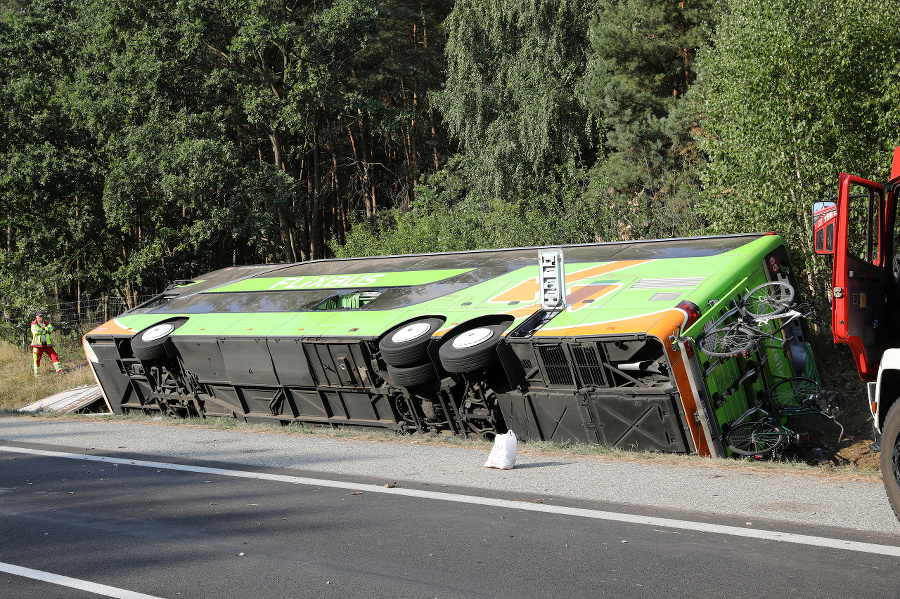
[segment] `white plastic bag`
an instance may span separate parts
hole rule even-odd
[[[515,435],[511,430],[505,434],[496,436],[494,445],[484,466],[490,468],[505,469],[513,469],[515,465],[517,449],[517,440]]]

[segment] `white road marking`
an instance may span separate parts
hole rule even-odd
[[[0,562],[0,572],[5,572],[10,574],[33,579],[67,587],[85,591],[104,596],[122,599],[161,599],[157,597],[78,579]]]
[[[868,553],[886,556],[900,557],[900,547],[832,538],[690,521],[596,510],[508,500],[433,491],[419,490],[286,475],[186,465],[32,449],[0,445],[0,451],[5,451],[32,455],[80,460],[241,478],[281,482],[304,485],[410,497],[519,510],[571,516],[618,522],[719,534],[769,541],[774,541]]]

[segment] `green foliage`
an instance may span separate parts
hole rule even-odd
[[[603,2],[590,28],[591,58],[581,90],[600,121],[604,151],[594,170],[595,176],[607,186],[606,200],[626,207],[627,223],[623,221],[627,237],[668,237],[692,234],[698,228],[693,209],[699,187],[695,172],[703,158],[697,150],[691,132],[698,118],[687,101],[694,79],[695,54],[706,41],[706,23],[715,4],[714,0],[628,0],[623,2]]]
[[[718,22],[713,43],[705,52],[703,85],[694,84],[695,55],[705,43],[714,3],[637,0],[588,4],[499,2],[458,2],[448,21],[448,81],[436,102],[464,148],[452,178],[446,172],[419,189],[419,200],[409,213],[393,212],[359,224],[342,254],[443,250],[530,244],[543,237],[553,243],[573,237],[548,223],[549,213],[562,220],[588,206],[593,220],[584,228],[592,237],[606,240],[689,235],[701,232],[724,233],[776,230],[786,237],[802,273],[807,269],[808,211],[812,201],[829,196],[838,170],[882,174],[896,138],[898,111],[890,95],[897,83],[897,50],[886,21],[871,4],[860,0],[833,5],[750,2],[731,3]],[[703,164],[708,155],[702,194],[698,170]]]
[[[85,204],[84,198],[96,192],[100,185],[95,166],[96,157],[87,132],[72,121],[65,109],[63,87],[71,78],[72,51],[66,24],[70,14],[70,6],[52,1],[36,2],[0,14],[0,177],[0,230],[5,233],[0,251],[0,298],[5,318],[19,326],[35,308],[42,306],[46,298],[72,279],[71,263],[94,234],[92,219],[95,215]]]
[[[9,312],[13,306],[111,293],[131,297],[161,290],[169,281],[232,264],[320,258],[329,235],[343,236],[347,213],[364,205],[370,213],[393,203],[403,191],[411,198],[421,170],[444,160],[448,143],[433,121],[426,91],[439,84],[443,41],[440,24],[450,7],[446,1],[425,7],[403,0],[378,5],[372,0],[337,0],[286,4],[263,0],[237,3],[230,0],[162,0],[148,4],[129,0],[39,0],[5,5],[0,13],[0,262],[0,299]]]
[[[892,148],[900,142],[900,108],[895,99],[900,72],[900,52],[893,25],[900,16],[900,5],[878,3],[868,0],[811,1],[800,4],[786,0],[742,0],[731,2],[718,25],[710,47],[701,55],[703,129],[699,142],[710,158],[705,171],[702,210],[710,232],[721,233],[774,230],[786,237],[795,267],[808,274],[810,282],[824,287],[826,275],[814,277],[815,264],[811,258],[811,208],[813,201],[826,200],[836,193],[836,174],[842,170],[884,179]]]
[[[447,82],[434,99],[450,129],[460,140],[462,150],[453,167],[417,189],[418,199],[408,213],[394,212],[357,223],[340,255],[430,251],[658,237],[696,234],[699,224],[694,206],[700,185],[695,172],[702,158],[690,134],[698,119],[687,100],[694,76],[693,64],[712,2],[561,0],[539,2],[466,0],[457,2],[447,21]]]
[[[419,189],[417,199],[409,210],[396,209],[379,213],[377,217],[357,220],[345,244],[334,248],[337,257],[459,251],[489,248],[524,247],[576,243],[588,243],[616,240],[623,225],[623,216],[619,206],[601,200],[591,188],[587,176],[575,177],[560,173],[558,183],[545,195],[532,194],[517,200],[485,199],[469,192],[469,184],[458,161],[452,161],[449,167],[430,177]]]
[[[472,193],[489,198],[521,198],[531,193],[542,193],[555,183],[558,168],[564,165],[592,164],[595,135],[590,116],[582,99],[576,91],[587,64],[587,27],[596,4],[593,0],[504,0],[500,2],[486,2],[482,0],[458,0],[446,23],[448,31],[447,58],[448,75],[443,91],[433,97],[452,133],[458,137],[463,148],[465,167],[473,183]]]

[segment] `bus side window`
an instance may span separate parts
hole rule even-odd
[[[384,289],[375,289],[373,290],[354,290],[346,293],[333,295],[315,305],[312,309],[319,310],[354,310],[364,308],[384,291]]]

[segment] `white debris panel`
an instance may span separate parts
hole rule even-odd
[[[99,384],[81,386],[61,392],[19,408],[19,412],[62,412],[66,413],[82,411],[96,411],[109,412],[103,401],[103,396]]]

